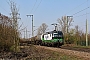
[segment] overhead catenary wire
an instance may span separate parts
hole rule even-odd
[[[87,2],[88,1],[86,1],[82,3],[71,10],[66,13],[65,15],[73,11],[81,6]]]
[[[90,6],[88,6],[88,1],[88,0],[84,2],[86,3],[87,1],[87,5],[86,8],[84,8],[77,12],[73,14],[72,13],[73,18],[81,17],[82,16],[86,16],[86,18],[88,21],[87,16],[88,14],[89,16],[90,12],[86,11],[90,8]],[[74,10],[76,10],[76,8],[80,7],[78,6],[79,7],[77,7],[74,9],[73,9],[70,11],[68,13]],[[83,2],[80,6],[82,5],[84,4]],[[80,13],[83,12],[82,14]],[[86,26],[85,24],[84,27]],[[65,13],[65,15],[66,15],[66,14]],[[80,14],[82,15],[79,15]],[[79,16],[76,16],[77,15]],[[80,21],[80,23],[81,23],[81,22]],[[89,25],[89,24],[88,23],[88,25]]]
[[[86,9],[86,20],[87,18],[87,13],[88,13]],[[88,6],[88,0],[87,1],[87,8]]]
[[[90,7],[88,7],[86,8],[81,10],[71,15],[75,15],[89,8],[90,8]]]
[[[90,13],[86,13],[81,15],[79,15],[72,18],[76,18],[82,16],[89,14],[90,14]]]
[[[0,5],[1,9],[2,9],[6,12],[8,12],[6,9],[1,6]]]
[[[0,5],[1,9],[2,9],[6,12],[8,12],[5,8]]]
[[[86,10],[86,13],[84,14],[73,17],[74,18],[86,15],[86,19],[87,17],[87,15],[90,14],[90,13],[87,13],[87,9],[90,8],[90,6],[88,6],[88,0],[87,1],[87,8],[81,10],[73,14],[74,15],[75,15],[85,10]]]
[[[10,0],[9,1],[9,2],[7,0],[5,0],[8,5],[11,6],[10,3],[9,4]]]
[[[31,10],[30,12],[31,14],[37,2],[37,0],[36,0],[35,4],[34,4],[32,9]]]
[[[12,2],[16,2],[13,0],[14,1],[10,0],[7,0],[9,1],[5,0],[7,1],[5,2],[11,7]]]
[[[33,13],[35,13],[38,8],[40,5],[42,1],[43,0],[41,0],[39,4],[37,6]]]
[[[87,13],[87,9],[89,9],[90,7],[89,5],[88,7],[88,0],[86,1],[87,3],[87,7],[71,15],[73,15],[73,16],[81,12],[86,10],[86,13],[78,16],[75,16],[74,18],[86,15],[86,19],[87,18],[87,14],[90,14],[90,13]]]

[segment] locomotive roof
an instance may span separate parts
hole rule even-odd
[[[54,33],[62,33],[62,31],[57,31],[53,30],[55,31],[46,32],[46,34],[49,33],[47,34]]]

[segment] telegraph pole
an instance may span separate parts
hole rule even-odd
[[[28,16],[32,17],[32,38],[34,36],[33,33],[33,15],[27,15],[28,18]]]
[[[86,18],[86,46],[88,46],[88,22]]]
[[[87,15],[87,10],[86,12],[86,46],[88,46],[88,26]],[[88,0],[87,1],[87,7],[88,5]]]

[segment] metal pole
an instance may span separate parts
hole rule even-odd
[[[88,22],[86,18],[86,46],[88,46]]]
[[[67,18],[67,28],[66,33],[68,33],[68,15]]]
[[[67,23],[66,32],[67,34],[68,32],[68,17],[74,17],[72,16],[67,16],[67,20],[66,25]]]
[[[86,20],[86,46],[88,46],[88,23],[87,19]],[[87,11],[86,12],[86,18],[87,18]],[[87,7],[88,5],[88,0],[87,1]]]
[[[32,17],[32,38],[34,36],[33,33],[33,14]]]
[[[27,27],[26,29],[26,40],[27,38]]]
[[[24,32],[24,40],[25,38],[25,30]]]
[[[32,16],[32,38],[33,36],[33,15],[26,15],[28,16],[26,17],[30,16],[31,17]]]

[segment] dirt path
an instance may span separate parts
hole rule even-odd
[[[68,55],[72,55],[80,58],[84,58],[86,60],[90,60],[90,53],[86,52],[82,52],[78,51],[70,50],[58,48],[51,47],[39,46],[35,46],[38,48],[48,49],[54,51],[60,52]]]

